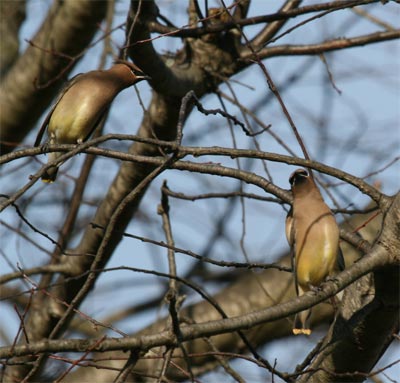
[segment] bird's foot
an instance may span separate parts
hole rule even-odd
[[[49,142],[44,142],[46,143],[43,143],[40,147],[41,152],[43,153],[47,152],[47,151],[49,147]]]
[[[334,276],[328,276],[325,278],[325,282],[333,282],[337,281],[336,277]]]
[[[322,291],[322,286],[320,285],[317,286],[311,285],[309,287],[311,292],[312,291],[314,293],[318,293]]]

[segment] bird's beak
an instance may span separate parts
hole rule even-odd
[[[140,74],[142,75],[135,76],[140,80],[145,80],[149,81],[153,79],[149,76],[144,74]]]

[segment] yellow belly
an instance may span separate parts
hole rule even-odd
[[[296,274],[298,283],[302,288],[304,290],[308,290],[313,286],[318,286],[327,276],[335,273],[337,262],[339,235],[338,230],[333,230],[328,225],[321,228],[324,229],[313,232],[311,229],[308,234],[307,239],[302,246],[298,246],[296,241]]]
[[[56,143],[76,143],[80,140],[84,140],[89,134],[92,131],[95,120],[91,115],[85,112],[86,103],[82,103],[78,108],[77,106],[73,112],[66,110],[66,108],[60,107],[55,109],[49,123],[48,132],[54,135]]]

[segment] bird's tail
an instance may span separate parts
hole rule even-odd
[[[57,176],[58,170],[58,166],[52,166],[42,175],[41,180],[46,183],[53,183],[55,180]]]
[[[60,162],[59,164],[51,166],[51,167],[47,169],[43,175],[41,176],[41,180],[46,183],[53,183],[56,179],[59,167],[61,164]],[[50,152],[48,155],[48,163],[53,162],[59,158],[63,153],[61,152]],[[55,142],[50,141],[50,144],[53,144]]]
[[[311,334],[311,330],[310,328],[309,321],[311,314],[311,309],[309,309],[296,314],[294,321],[293,332],[294,335],[301,335],[299,334],[309,335]]]

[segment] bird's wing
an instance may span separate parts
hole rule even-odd
[[[52,112],[54,111],[55,105],[54,105],[51,110],[47,115],[43,123],[42,124],[40,129],[37,135],[34,145],[35,147],[39,146],[41,142],[45,131],[49,122]]]
[[[296,266],[295,247],[295,235],[294,231],[295,231],[293,223],[294,218],[293,217],[293,208],[291,208],[288,213],[286,218],[285,227],[285,231],[287,239],[291,249],[290,251],[291,255],[291,265],[294,278],[294,282],[296,291],[296,294],[299,295],[299,292],[297,280]]]
[[[341,271],[343,271],[345,268],[345,262],[342,250],[341,250],[340,246],[339,246],[337,258],[338,269]]]
[[[104,110],[100,112],[98,117],[91,130],[87,136],[85,137],[83,141],[87,141],[92,134],[93,134],[96,129],[100,124],[108,112],[110,108],[110,105],[108,105]]]
[[[286,237],[288,242],[291,247],[294,245],[294,235],[293,216],[293,208],[291,208],[288,213],[286,218],[285,225],[285,231]]]
[[[78,81],[82,74],[77,74],[68,81],[62,90],[61,90],[57,99],[50,110],[42,124],[40,129],[37,135],[34,145],[35,147],[39,146],[42,140],[45,131],[47,127],[50,120],[52,114],[54,110],[62,98],[69,88],[70,88]]]

